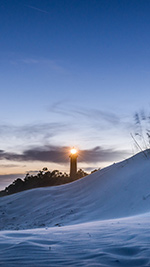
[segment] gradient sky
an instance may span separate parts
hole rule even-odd
[[[150,80],[150,0],[144,0],[29,0],[1,0],[0,7],[0,108],[0,189],[9,183],[17,175],[24,174],[29,171],[39,170],[46,166],[51,170],[56,169],[63,171],[69,171],[69,162],[68,155],[69,147],[76,146],[80,152],[79,159],[79,167],[88,170],[104,166],[123,159],[137,152],[130,134],[134,132],[134,114],[139,111],[149,114],[150,108],[149,92]]]

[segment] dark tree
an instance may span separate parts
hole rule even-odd
[[[58,170],[54,170],[51,172],[46,168],[48,167],[44,167],[43,169],[39,171],[36,175],[29,175],[31,174],[27,173],[24,179],[23,180],[19,178],[13,181],[13,183],[11,184],[2,191],[0,191],[0,196],[8,195],[11,194],[26,190],[34,188],[42,187],[53,186],[64,184],[71,182],[72,182],[72,180],[68,175],[67,173],[63,173]],[[77,175],[76,179],[79,179],[84,177],[88,174],[81,169],[79,169],[77,173]]]

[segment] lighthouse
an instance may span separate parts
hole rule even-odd
[[[70,155],[70,176],[71,180],[75,180],[77,177],[77,156],[78,158],[77,150],[74,148],[72,148],[70,152],[71,152]]]

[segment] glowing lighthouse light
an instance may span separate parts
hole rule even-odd
[[[71,149],[71,154],[76,154],[77,152],[78,151],[74,148]]]

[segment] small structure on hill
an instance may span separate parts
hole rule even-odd
[[[77,178],[77,160],[78,154],[76,149],[74,148],[72,148],[70,152],[71,152],[69,158],[70,156],[70,177],[73,181],[74,180]]]

